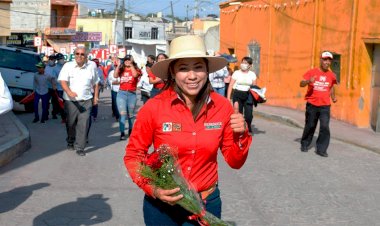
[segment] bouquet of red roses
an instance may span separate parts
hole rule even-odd
[[[226,226],[230,225],[206,211],[203,203],[199,195],[183,176],[181,169],[177,163],[177,151],[167,145],[162,145],[156,150],[147,156],[140,169],[140,175],[147,181],[145,182],[157,187],[164,189],[173,189],[179,186],[180,190],[178,194],[182,194],[183,198],[176,203],[193,214],[189,219],[196,220],[202,225],[221,226]]]

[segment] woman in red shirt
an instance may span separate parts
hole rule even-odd
[[[181,225],[185,223],[197,223],[186,218],[191,215],[175,203],[184,196],[175,194],[181,189],[164,190],[151,185],[138,174],[139,166],[146,156],[151,145],[156,149],[162,144],[166,144],[178,150],[178,161],[184,176],[206,202],[206,210],[221,218],[221,201],[218,187],[217,156],[219,148],[227,163],[234,169],[241,168],[247,157],[250,144],[252,139],[248,132],[243,115],[239,113],[237,104],[233,107],[226,98],[213,92],[207,75],[224,67],[227,63],[225,59],[206,55],[206,50],[203,40],[198,36],[182,36],[172,40],[170,47],[170,58],[155,64],[152,68],[153,73],[162,79],[167,81],[161,93],[146,103],[138,113],[135,125],[127,146],[124,161],[133,181],[146,193],[143,204],[143,212],[145,225]]]
[[[120,140],[125,140],[125,121],[128,114],[128,135],[130,135],[132,130],[135,118],[135,114],[137,99],[136,92],[138,80],[141,75],[141,72],[134,61],[132,55],[127,55],[123,58],[123,62],[119,64],[115,70],[114,77],[116,78],[120,78],[120,86],[119,90],[117,94],[116,101],[118,109],[120,115],[119,122],[120,136]]]
[[[160,78],[155,76],[152,72],[150,68],[147,71],[149,78],[149,83],[154,85],[153,86],[153,87],[150,94],[150,98],[152,98],[158,94],[165,85],[164,81]],[[166,54],[162,53],[161,53],[156,56],[157,62],[159,62],[168,59],[168,57]]]

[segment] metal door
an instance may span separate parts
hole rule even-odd
[[[371,102],[371,126],[373,130],[380,133],[380,47],[379,43],[374,45],[373,53],[373,57],[372,78],[372,83]]]

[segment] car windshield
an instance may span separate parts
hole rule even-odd
[[[35,65],[40,61],[40,59],[37,55],[24,53],[19,51],[15,51],[3,49],[0,49],[0,67],[14,69],[31,72],[37,72],[37,69]]]

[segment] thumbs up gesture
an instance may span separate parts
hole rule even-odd
[[[243,133],[246,129],[246,125],[245,120],[242,114],[240,113],[239,112],[239,106],[238,102],[235,102],[233,106],[234,110],[234,113],[231,115],[230,120],[231,127],[234,133]]]

